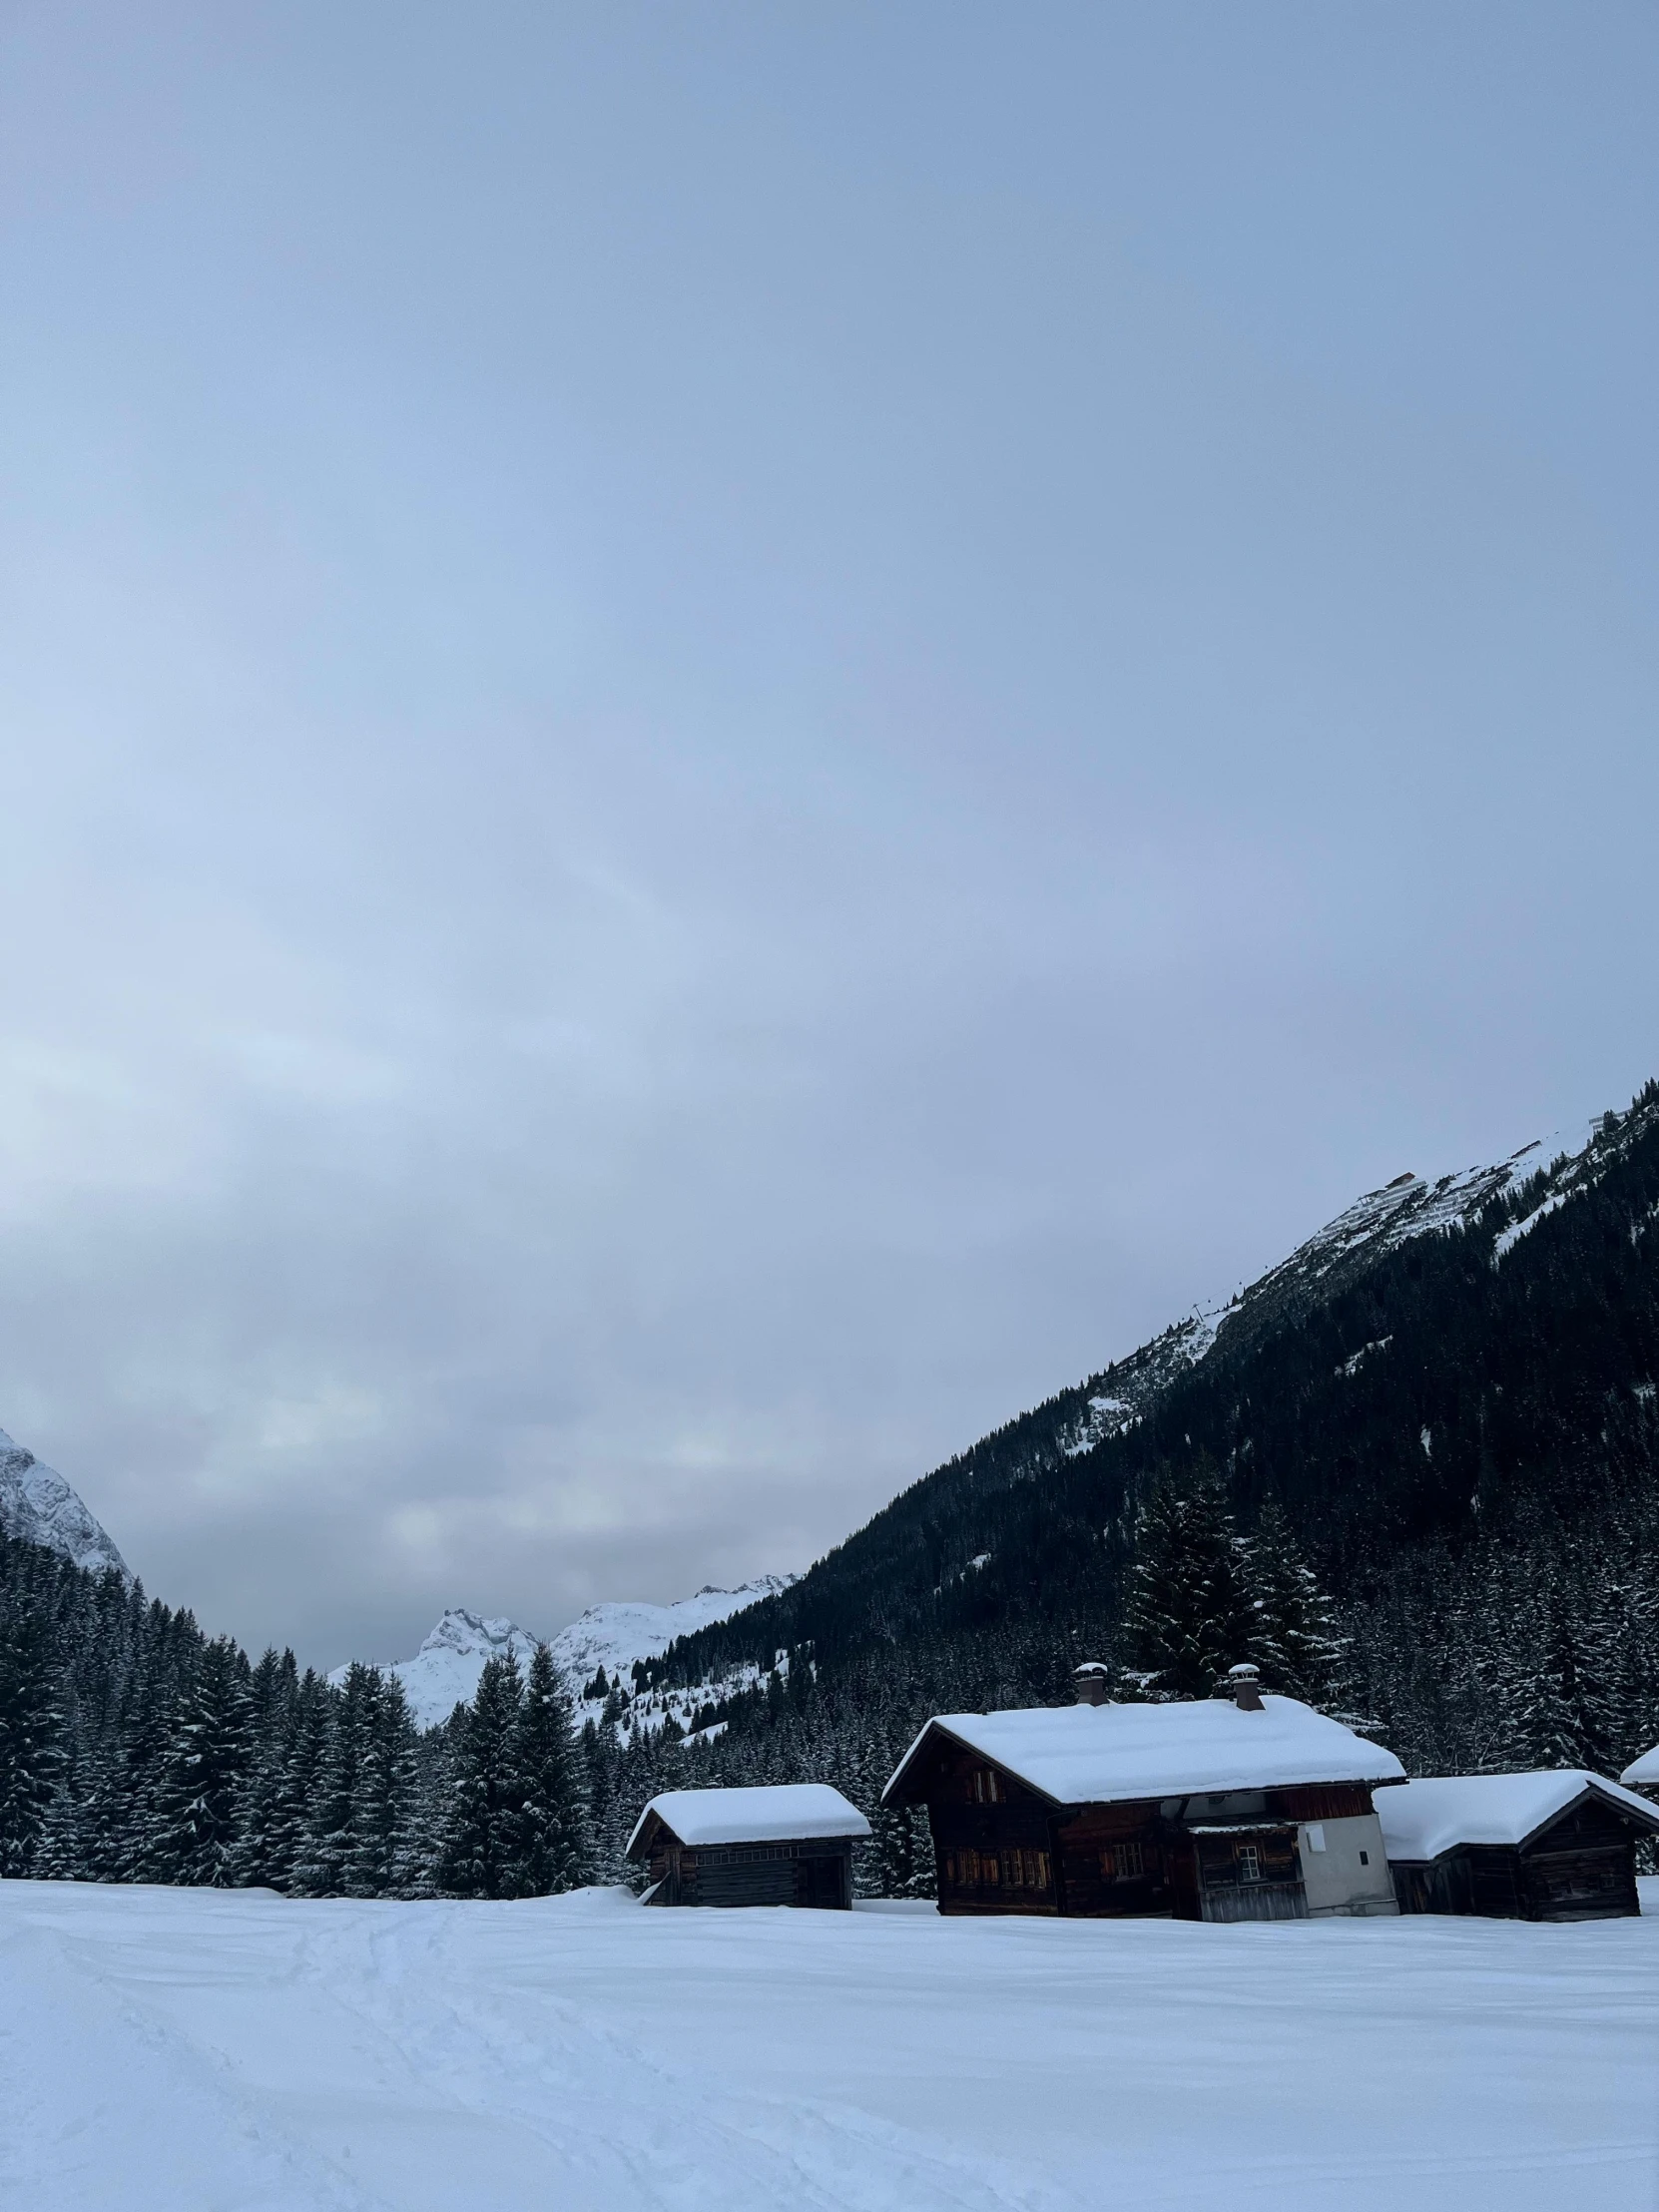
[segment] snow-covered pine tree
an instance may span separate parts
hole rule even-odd
[[[1338,1629],[1334,1603],[1322,1590],[1280,1505],[1271,1499],[1263,1506],[1245,1552],[1248,1586],[1255,1613],[1247,1657],[1258,1666],[1265,1687],[1323,1708],[1340,1697],[1348,1645]]]
[[[1586,1768],[1600,1773],[1609,1764],[1608,1747],[1600,1725],[1608,1687],[1596,1677],[1594,1652],[1569,1594],[1559,1581],[1551,1581],[1542,1593],[1537,1616],[1537,1637],[1527,1678],[1519,1686],[1516,1722],[1529,1764],[1540,1768]]]
[[[300,1874],[308,1850],[312,1807],[327,1751],[333,1694],[314,1670],[307,1668],[297,1685],[281,1751],[280,1773],[267,1831],[258,1847],[264,1881],[285,1894],[306,1895]]]
[[[228,1636],[207,1643],[178,1702],[153,1801],[153,1823],[146,1858],[147,1879],[187,1886],[233,1886],[239,1808],[250,1752],[252,1716],[247,1658]]]
[[[437,1887],[443,1895],[461,1898],[510,1898],[520,1894],[523,1875],[521,1858],[524,1788],[519,1763],[518,1721],[524,1693],[516,1657],[509,1652],[486,1660],[472,1705],[455,1718],[456,1738],[450,1797],[437,1868]]]
[[[294,1885],[298,1894],[311,1897],[343,1896],[354,1842],[352,1824],[358,1789],[358,1769],[364,1748],[367,1712],[375,1698],[379,1676],[374,1668],[353,1661],[340,1688],[326,1687],[324,1729],[320,1752],[312,1772],[305,1833],[294,1870]]]
[[[231,1861],[236,1886],[283,1888],[291,1869],[291,1855],[281,1847],[282,1809],[298,1691],[297,1672],[292,1653],[268,1649],[254,1670],[251,1683],[251,1754],[238,1820],[239,1836]]]
[[[531,1659],[518,1724],[518,1765],[522,1791],[520,1863],[521,1895],[538,1896],[558,1894],[581,1886],[592,1879],[593,1845],[589,1808],[587,1767],[575,1733],[570,1700],[558,1676],[549,1646],[539,1643]]]
[[[1146,1694],[1155,1699],[1193,1699],[1214,1695],[1218,1680],[1251,1649],[1257,1623],[1247,1580],[1247,1558],[1228,1509],[1220,1476],[1209,1462],[1178,1472],[1166,1466],[1157,1477],[1137,1519],[1135,1555],[1127,1577],[1123,1622],[1128,1659],[1141,1676]]]
[[[63,1721],[57,1691],[57,1671],[48,1620],[37,1604],[13,1592],[0,1619],[0,1876],[15,1877],[29,1874],[45,1821],[63,1772]]]
[[[343,1856],[342,1885],[345,1895],[365,1898],[389,1895],[399,1887],[405,1870],[408,1829],[415,1790],[414,1731],[401,1681],[366,1669],[369,1676],[357,1715],[358,1744],[354,1768],[348,1844]]]

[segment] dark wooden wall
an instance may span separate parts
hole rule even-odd
[[[655,1902],[665,1905],[713,1907],[784,1906],[812,1909],[848,1910],[851,1903],[851,1840],[837,1839],[696,1847],[683,1846],[660,1829],[651,1849],[649,1873],[662,1887]]]
[[[1462,1847],[1428,1866],[1397,1865],[1392,1869],[1396,1895],[1402,1912],[1550,1921],[1632,1916],[1641,1912],[1635,1877],[1636,1825],[1602,1801],[1588,1800],[1566,1813],[1523,1847]]]

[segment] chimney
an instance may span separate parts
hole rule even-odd
[[[1264,1711],[1259,1682],[1259,1671],[1254,1665],[1246,1663],[1230,1667],[1226,1679],[1227,1685],[1237,1707],[1242,1711]]]
[[[1074,1669],[1072,1677],[1076,1702],[1080,1705],[1101,1706],[1108,1702],[1109,1670],[1102,1662],[1084,1662]]]

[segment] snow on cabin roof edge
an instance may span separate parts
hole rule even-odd
[[[1299,1701],[1269,1694],[1260,1712],[1246,1712],[1227,1699],[1015,1709],[997,1713],[934,1715],[918,1734],[885,1788],[883,1802],[897,1789],[929,1733],[935,1728],[1058,1805],[1148,1801],[1165,1797],[1335,1783],[1378,1785],[1404,1782],[1404,1769],[1392,1753]]]
[[[1518,1847],[1589,1793],[1659,1829],[1659,1807],[1590,1770],[1537,1770],[1519,1773],[1413,1779],[1400,1790],[1388,1792],[1378,1807],[1389,1861],[1428,1863],[1461,1846]]]
[[[866,1840],[871,1833],[867,1819],[840,1792],[826,1784],[813,1783],[661,1792],[644,1807],[627,1844],[626,1853],[630,1858],[654,1814],[684,1846],[838,1839]]]

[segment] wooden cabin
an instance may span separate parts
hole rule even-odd
[[[938,1869],[938,1910],[947,1915],[1021,1914],[1054,1917],[1164,1917],[1211,1922],[1392,1914],[1396,1911],[1372,1789],[1404,1781],[1394,1756],[1297,1700],[1261,1694],[1254,1668],[1234,1668],[1225,1697],[1161,1705],[1107,1703],[1103,1667],[1077,1669],[1075,1706],[935,1717],[924,1727],[887,1786],[883,1803],[927,1807]]]
[[[1554,1922],[1635,1915],[1641,1912],[1635,1880],[1635,1846],[1645,1837],[1659,1833],[1659,1809],[1618,1784],[1584,1771],[1541,1772],[1416,1780],[1386,1795],[1380,1808],[1394,1890],[1402,1912],[1493,1917]]]
[[[641,1902],[652,1905],[717,1907],[780,1906],[840,1910],[851,1908],[851,1847],[871,1834],[867,1820],[839,1792],[822,1783],[801,1785],[674,1791],[653,1798],[641,1815],[626,1850],[629,1860],[647,1866],[652,1883]]]

